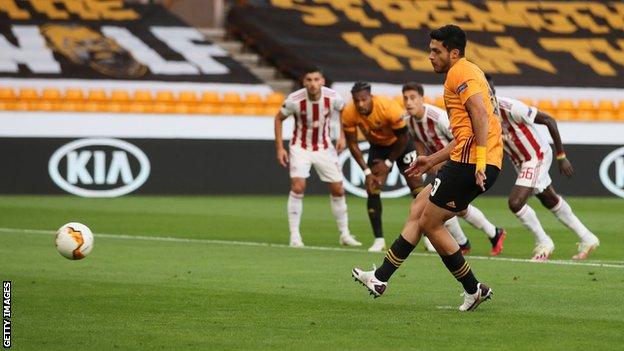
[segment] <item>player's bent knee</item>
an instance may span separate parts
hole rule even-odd
[[[524,205],[525,205],[525,201],[520,200],[522,199],[514,198],[509,198],[508,201],[508,206],[511,212],[516,213],[521,210]]]

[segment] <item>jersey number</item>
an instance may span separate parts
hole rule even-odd
[[[532,180],[534,176],[534,169],[533,167],[530,167],[522,169],[518,177],[519,179],[523,179]]]
[[[436,178],[433,183],[432,188],[430,195],[433,196],[435,196],[435,194],[437,191],[441,182],[440,178]]]

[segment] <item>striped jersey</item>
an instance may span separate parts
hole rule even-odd
[[[445,111],[435,106],[425,103],[423,105],[425,110],[422,118],[419,120],[407,114],[405,116],[410,132],[414,139],[423,143],[429,155],[441,150],[453,140],[453,136],[450,127],[450,123],[447,115]]]
[[[498,97],[503,138],[505,152],[509,155],[513,163],[517,165],[535,158],[539,160],[543,158],[544,153],[550,150],[550,146],[539,134],[534,125],[534,121],[538,111],[535,107],[531,107],[518,100],[505,97]]]
[[[321,98],[317,101],[310,100],[305,88],[295,91],[288,96],[279,111],[285,116],[293,115],[295,120],[295,124],[292,137],[290,141],[290,146],[299,146],[306,150],[314,151],[327,149],[329,147],[333,147],[330,139],[331,129],[330,122],[333,115],[340,112],[344,107],[345,103],[341,96],[335,91],[326,87],[321,87]]]

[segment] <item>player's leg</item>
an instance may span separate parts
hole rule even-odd
[[[466,209],[470,202],[483,192],[475,183],[475,165],[449,161],[442,168],[434,181],[430,197],[422,212],[419,222],[419,229],[427,235],[436,249],[446,267],[451,273],[462,285],[464,289],[464,303],[458,308],[462,311],[473,310],[482,302],[491,297],[492,290],[477,280],[470,266],[463,256],[457,243],[450,234],[444,225],[447,220]],[[500,170],[494,166],[486,165],[486,190],[490,188],[496,180]]]
[[[453,217],[446,221],[444,225],[448,231],[458,244],[460,248],[462,254],[465,255],[469,254],[471,247],[470,243],[468,239],[462,229],[457,218],[457,216],[453,216]]]
[[[482,211],[473,205],[469,205],[467,209],[457,215],[462,218],[477,229],[482,230],[488,237],[492,246],[490,253],[490,255],[495,256],[501,253],[503,249],[503,245],[506,235],[506,231],[502,228],[498,228],[488,220]]]
[[[543,205],[553,213],[559,221],[560,221],[575,233],[579,237],[580,241],[578,244],[578,253],[572,257],[574,259],[586,259],[591,252],[599,245],[599,240],[578,218],[573,212],[570,206],[563,197],[556,193],[551,184],[543,191],[536,195]]]
[[[351,234],[348,225],[348,211],[343,183],[342,181],[343,177],[340,169],[336,152],[332,147],[325,150],[319,151],[312,154],[313,165],[320,179],[328,184],[330,192],[330,206],[333,216],[335,217],[340,236],[339,240],[340,244],[350,246],[362,246]]]
[[[354,278],[365,286],[374,297],[379,297],[385,292],[388,281],[394,273],[401,265],[413,250],[415,246],[421,238],[421,231],[419,230],[418,221],[431,190],[431,185],[425,187],[411,203],[409,214],[405,224],[401,233],[388,250],[380,267],[375,270],[365,271],[359,268],[353,268],[352,273]]]
[[[381,187],[375,189],[371,192],[367,191],[367,211],[369,219],[375,239],[372,246],[367,250],[371,252],[382,252],[385,248],[385,242],[382,225],[382,212],[381,191]],[[367,164],[369,168],[373,169],[375,162],[383,161],[389,152],[387,147],[382,147],[371,143]]]
[[[536,261],[547,261],[555,248],[553,241],[546,233],[537,217],[536,213],[527,203],[528,198],[534,194],[538,185],[538,178],[540,170],[544,166],[543,161],[534,159],[523,163],[515,168],[518,174],[515,184],[512,188],[509,196],[508,203],[509,208],[523,224],[535,237],[535,247],[533,251],[532,259]]]
[[[311,161],[309,152],[298,147],[290,147],[290,159],[289,163],[290,167],[291,186],[287,206],[287,212],[290,234],[290,246],[295,247],[304,247],[300,230],[300,223],[303,210],[303,199],[306,186],[306,179],[310,176]]]

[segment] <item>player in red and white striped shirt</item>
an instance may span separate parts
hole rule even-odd
[[[421,84],[413,82],[404,84],[402,89],[404,105],[407,111],[406,119],[410,132],[413,137],[418,155],[430,155],[444,148],[453,140],[449,119],[445,111],[435,106],[423,102],[424,90]],[[501,253],[506,233],[504,229],[495,227],[478,208],[470,204],[467,209],[457,214],[476,228],[482,230],[487,234],[492,245],[490,255],[495,256]],[[453,217],[444,224],[458,243],[464,255],[470,252],[470,244],[459,224],[457,217]],[[425,236],[423,241],[428,251],[436,251]],[[442,164],[429,171],[430,174],[435,174]]]
[[[338,158],[336,149],[341,150],[345,147],[344,135],[341,131],[335,148],[330,137],[332,116],[339,114],[345,104],[341,96],[335,91],[324,86],[325,80],[321,71],[315,67],[305,72],[302,79],[304,88],[289,94],[275,118],[275,143],[278,162],[284,167],[290,168],[291,187],[287,207],[290,235],[290,246],[297,247],[304,247],[299,227],[303,206],[303,197],[306,185],[306,180],[310,174],[310,167],[314,167],[321,180],[329,184],[332,214],[335,216],[340,234],[339,242],[343,245],[352,246],[362,245],[350,233],[348,225],[348,215],[344,189],[342,182],[342,173],[339,167]],[[282,122],[291,115],[295,117],[295,125],[289,148],[290,154],[284,147],[282,136]]]
[[[599,239],[580,222],[569,205],[553,188],[549,172],[552,160],[552,151],[550,146],[539,134],[533,124],[541,124],[546,126],[553,141],[557,153],[556,157],[560,172],[570,178],[573,173],[572,166],[565,154],[556,122],[553,118],[534,107],[528,106],[522,102],[514,99],[503,97],[498,97],[504,145],[505,151],[511,160],[518,174],[515,184],[512,188],[508,201],[509,208],[534,235],[536,239],[533,260],[538,261],[548,260],[554,249],[554,244],[552,240],[545,232],[534,211],[527,203],[528,198],[533,194],[539,199],[543,206],[549,209],[560,221],[577,234],[581,241],[578,245],[578,252],[572,259],[585,259],[599,244]],[[493,92],[495,92],[494,84],[490,76],[486,76]]]

